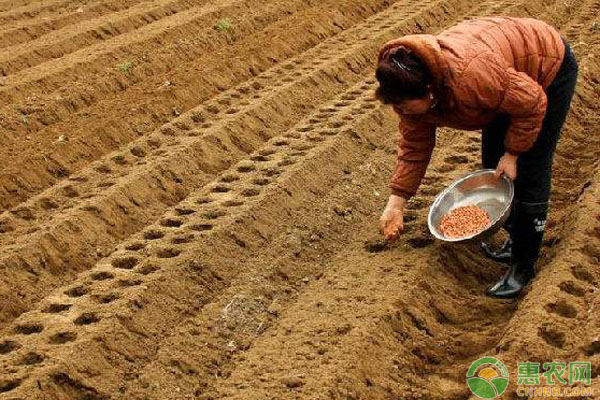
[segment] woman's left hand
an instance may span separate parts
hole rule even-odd
[[[507,176],[514,181],[517,176],[517,160],[518,156],[509,154],[510,153],[505,153],[501,158],[496,169],[495,173],[495,177],[499,179],[503,172]]]

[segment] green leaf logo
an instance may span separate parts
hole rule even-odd
[[[507,387],[509,382],[509,374],[505,365],[497,359],[492,357],[482,357],[471,364],[466,376],[468,385],[473,394],[483,399],[493,399],[503,394]]]

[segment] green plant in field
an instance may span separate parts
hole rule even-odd
[[[131,61],[127,61],[123,63],[118,65],[117,66],[121,72],[121,73],[125,74],[129,74],[131,71],[133,67],[133,63]]]
[[[29,120],[27,115],[23,114],[21,117],[22,122],[26,125],[28,125]]]
[[[229,31],[232,27],[232,23],[231,19],[227,18],[222,18],[224,19],[220,19],[215,23],[214,28],[215,29],[221,32],[224,32]]]

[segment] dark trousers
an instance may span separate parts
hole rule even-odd
[[[552,166],[554,153],[568,112],[574,92],[578,73],[578,65],[569,45],[565,42],[566,48],[564,58],[558,73],[551,85],[546,90],[548,100],[547,109],[539,135],[532,148],[518,157],[517,164],[517,177],[515,181],[515,198],[514,207],[506,227],[514,242],[513,253],[521,247],[519,242],[532,241],[532,236],[527,233],[529,224],[534,231],[540,233],[533,241],[537,243],[539,238],[540,245],[545,223],[551,188]],[[482,145],[482,161],[484,168],[496,168],[500,158],[505,153],[504,140],[510,121],[510,116],[502,115],[483,128]],[[527,258],[537,259],[539,252],[539,246],[532,246],[538,249],[529,249]],[[518,225],[528,225],[514,233],[517,215],[521,215]]]

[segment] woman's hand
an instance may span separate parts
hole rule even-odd
[[[510,153],[505,153],[501,158],[495,172],[495,176],[498,180],[503,173],[508,176],[511,180],[515,180],[517,176],[517,160],[518,156],[509,154]]]
[[[392,195],[389,198],[387,205],[380,218],[380,225],[381,231],[387,241],[393,241],[397,239],[403,229],[403,217],[404,207],[406,200],[400,196]]]

